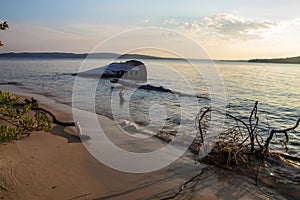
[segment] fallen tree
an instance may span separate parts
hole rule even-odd
[[[35,114],[30,115],[29,113],[32,107],[31,103],[20,105],[18,105],[19,97],[14,96],[8,93],[0,91],[0,132],[0,143],[9,142],[12,140],[15,140],[25,136],[29,136],[32,132],[37,131],[48,131],[51,127],[51,122],[44,113],[40,112],[36,112]]]
[[[0,138],[0,143],[10,142],[10,141],[19,139],[23,137],[28,136],[33,132],[38,131],[50,131],[52,123],[54,123],[63,126],[75,126],[75,122],[63,122],[57,119],[53,113],[46,109],[40,108],[38,102],[34,98],[28,99],[23,100],[25,101],[20,101],[20,98],[9,93],[4,92],[0,91]],[[30,114],[29,111],[34,111],[35,113]]]
[[[25,100],[25,104],[30,104],[32,105],[31,109],[33,110],[42,111],[44,113],[49,115],[50,116],[51,116],[53,123],[58,124],[56,125],[67,126],[75,126],[75,122],[63,122],[57,119],[55,115],[51,112],[50,111],[43,108],[40,108],[36,99],[32,98],[30,99],[32,100],[26,99]],[[18,105],[25,105],[21,103],[21,104]]]

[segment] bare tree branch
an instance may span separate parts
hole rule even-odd
[[[272,139],[274,134],[277,133],[284,133],[286,138],[286,141],[284,142],[288,142],[289,140],[289,136],[288,138],[287,132],[292,131],[290,130],[295,130],[298,126],[300,122],[300,118],[297,119],[299,120],[297,120],[295,125],[289,128],[284,129],[280,130],[271,130],[268,137],[267,138],[265,142],[265,143],[264,147],[267,148],[269,147],[269,144]]]

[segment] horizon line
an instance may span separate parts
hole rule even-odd
[[[146,54],[123,54],[112,52],[95,52],[91,53],[83,52],[77,53],[79,52],[73,52],[53,51],[24,51],[16,52],[11,51],[9,52],[0,52],[0,55],[7,54],[49,54],[53,53],[54,54],[67,54],[80,55],[84,55],[101,54],[114,54],[120,56],[126,56],[124,55],[133,56],[148,56],[153,58],[162,59],[185,60],[184,59],[200,60],[204,60],[223,61],[246,61],[260,59],[284,59],[298,57],[300,56],[279,57],[275,57],[265,58],[267,57],[262,58],[258,58],[238,59],[223,59],[213,58],[209,59],[205,58],[189,58],[171,57],[167,57],[154,55]]]

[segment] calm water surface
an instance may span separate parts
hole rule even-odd
[[[189,64],[183,61],[157,60],[141,60],[146,64],[148,72],[148,83],[157,86],[162,86],[188,95],[179,97],[175,94],[141,90],[130,88],[125,88],[125,106],[120,104],[118,97],[120,89],[115,87],[107,80],[100,80],[93,78],[81,78],[81,88],[78,99],[73,99],[84,109],[91,110],[94,106],[85,104],[87,96],[91,89],[88,85],[97,85],[95,109],[97,113],[113,117],[119,122],[125,119],[144,126],[150,131],[156,132],[160,130],[171,131],[178,130],[179,124],[183,127],[182,131],[185,135],[194,130],[194,118],[200,107],[210,105],[210,94],[208,85],[202,76]],[[223,81],[226,93],[227,111],[246,120],[250,113],[255,101],[259,102],[258,110],[261,123],[260,131],[267,133],[269,128],[285,128],[294,125],[296,119],[300,117],[300,65],[247,63],[237,62],[216,62],[216,66]],[[69,74],[77,72],[82,64],[82,60],[0,60],[0,82],[14,81],[22,83],[21,87],[28,89],[32,92],[48,96],[62,103],[71,104],[74,81],[75,77]],[[288,153],[299,156],[300,144],[299,129],[290,133],[291,137]],[[90,60],[87,65],[91,68],[108,64],[109,60]],[[202,61],[196,61],[200,68],[207,69],[214,67],[213,63]],[[279,144],[275,144],[271,147],[277,150],[284,148]],[[196,94],[205,98],[195,98]]]

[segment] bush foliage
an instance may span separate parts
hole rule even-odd
[[[7,30],[9,27],[7,22],[6,21],[2,23],[0,21],[0,30]],[[0,39],[0,46],[4,46],[3,45],[1,41]]]
[[[48,131],[51,127],[52,122],[47,118],[46,114],[41,112],[36,112],[33,117],[28,114],[31,109],[31,103],[25,104],[19,103],[19,97],[11,95],[13,94],[0,91],[0,122],[1,120],[0,127],[0,143],[9,142],[13,140],[20,139],[21,137],[28,136],[35,131]]]

